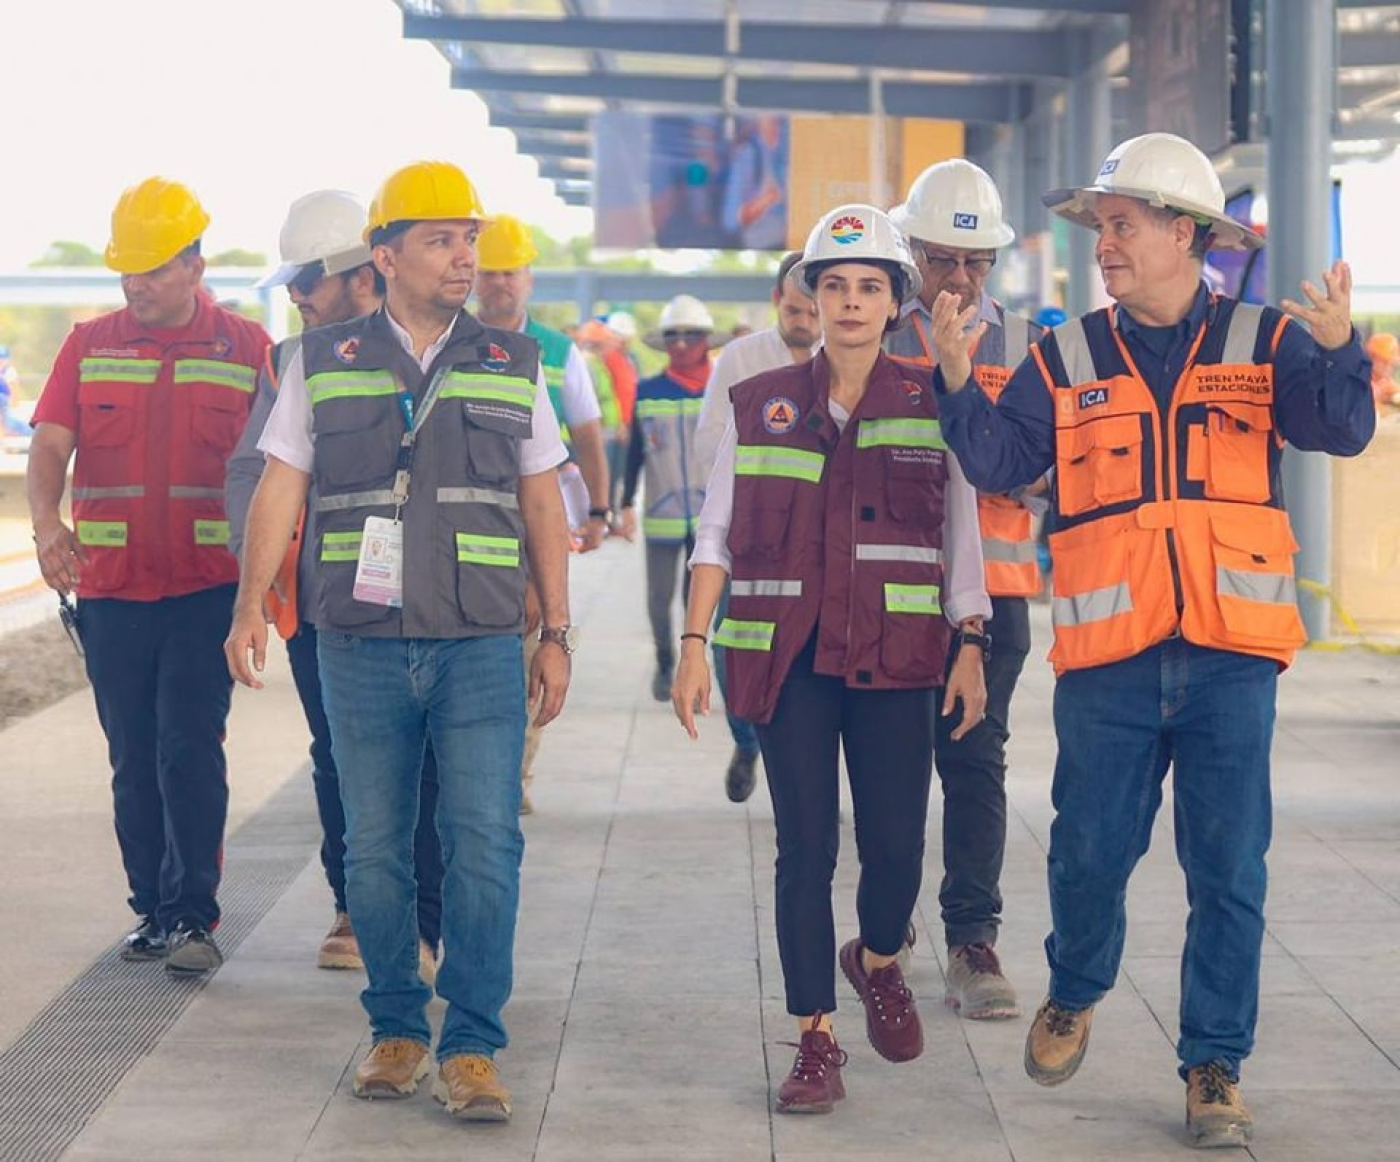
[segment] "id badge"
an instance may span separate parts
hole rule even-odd
[[[401,522],[379,516],[369,516],[365,522],[352,593],[355,599],[367,603],[397,608],[401,608],[403,603],[403,526]]]

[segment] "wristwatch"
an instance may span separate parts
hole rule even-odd
[[[559,646],[566,655],[572,655],[577,646],[577,627],[567,624],[562,626],[554,627],[542,626],[538,632],[538,640],[541,644],[551,642]]]
[[[612,524],[613,513],[610,508],[597,507],[599,508],[589,508],[588,515],[590,519],[600,520],[607,524]]]
[[[992,640],[990,631],[977,632],[960,628],[955,631],[953,637],[953,652],[955,657],[965,644],[970,644],[980,649],[984,663],[990,662]]]

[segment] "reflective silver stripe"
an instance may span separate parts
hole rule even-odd
[[[390,505],[395,503],[392,490],[384,489],[317,497],[316,512],[331,512],[365,506]]]
[[[1263,317],[1262,308],[1258,305],[1237,303],[1231,317],[1221,357],[1222,364],[1253,364],[1255,350]]]
[[[1097,373],[1082,322],[1078,317],[1055,327],[1055,339],[1066,372],[1068,385],[1097,382],[1101,377]]]
[[[1038,561],[1035,542],[1025,540],[1011,541],[989,538],[982,538],[982,546],[984,561],[990,562],[1019,564]]]
[[[1024,316],[1004,310],[1002,319],[1004,339],[1003,365],[1013,371],[1027,355],[1029,347],[1029,325]]]
[[[1230,596],[1262,603],[1285,605],[1293,605],[1297,602],[1295,579],[1287,574],[1233,570],[1218,565],[1216,578],[1217,592],[1223,596]]]
[[[146,492],[143,485],[133,485],[129,486],[95,487],[73,488],[71,497],[76,500],[93,500],[100,499],[141,497]]]
[[[940,549],[929,547],[889,544],[861,544],[856,546],[855,553],[856,560],[873,561],[893,561],[941,564],[942,554]]]
[[[1052,620],[1055,626],[1072,627],[1108,619],[1120,614],[1132,612],[1133,608],[1130,591],[1126,581],[1114,585],[1070,596],[1054,596],[1052,603]]]
[[[468,487],[438,488],[436,495],[437,503],[471,503],[488,504],[511,509],[518,509],[518,499],[515,494],[502,491]]]
[[[732,580],[730,586],[731,596],[798,597],[802,595],[802,580],[755,579],[753,580]]]
[[[223,499],[224,492],[223,488],[182,485],[171,485],[169,489],[169,496],[178,499]]]

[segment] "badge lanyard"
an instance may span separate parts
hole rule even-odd
[[[416,408],[413,396],[399,380],[398,403],[405,425],[396,460],[396,472],[392,492],[393,502],[395,506],[394,521],[398,523],[409,494],[412,460],[418,433],[435,404],[448,371],[448,367],[442,367],[435,373],[425,393],[420,407]]]

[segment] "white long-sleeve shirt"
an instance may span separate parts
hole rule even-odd
[[[734,385],[753,376],[794,363],[791,351],[783,340],[778,327],[774,326],[734,340],[722,348],[711,369],[705,390],[695,436],[696,459],[700,479],[707,479],[726,428],[732,421],[733,409],[728,390]]]

